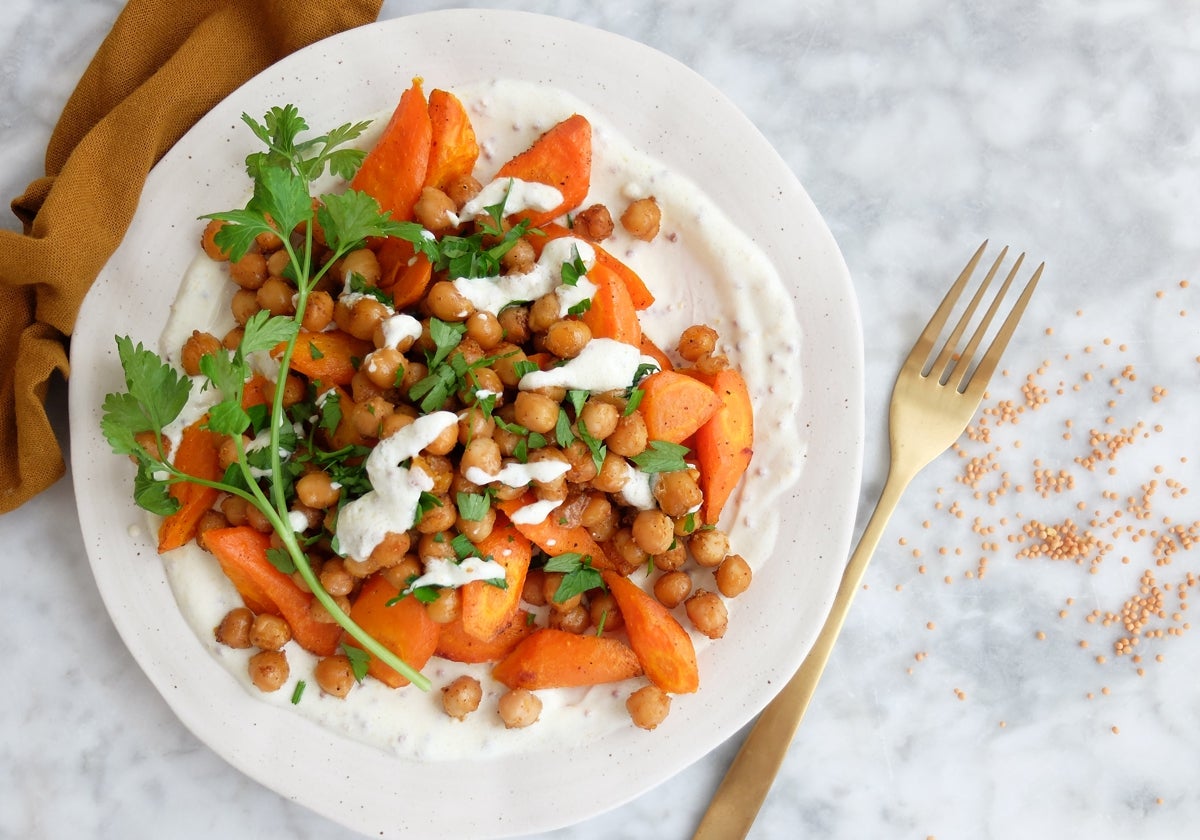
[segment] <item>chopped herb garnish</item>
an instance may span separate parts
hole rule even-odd
[[[478,493],[457,492],[456,501],[459,514],[465,521],[482,521],[488,513],[491,498],[489,493]]]
[[[564,603],[577,595],[592,589],[603,587],[603,580],[599,571],[592,566],[592,558],[575,552],[567,552],[548,559],[544,567],[545,571],[563,573],[563,578],[551,599],[556,603]]]
[[[367,674],[369,665],[371,658],[370,654],[361,649],[345,643],[342,643],[341,648],[348,659],[354,676],[357,682],[361,682]]]
[[[641,471],[649,473],[660,473],[680,471],[689,468],[683,457],[690,451],[686,446],[660,440],[651,440],[646,450],[630,459]]]
[[[290,702],[294,705],[297,705],[300,701],[306,687],[306,682],[303,680],[299,680],[296,685],[292,694]]]

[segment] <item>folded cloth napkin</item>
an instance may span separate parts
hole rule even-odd
[[[381,0],[130,0],[73,92],[52,135],[46,155],[46,176],[33,182],[11,206],[24,225],[24,235],[0,229],[0,513],[12,510],[57,480],[64,472],[63,458],[43,404],[53,372],[68,375],[67,343],[85,293],[126,232],[150,168],[199,118],[239,85],[287,54],[323,38],[377,19]]]

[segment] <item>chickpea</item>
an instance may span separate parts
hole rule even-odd
[[[266,534],[270,534],[274,533],[274,527],[271,523],[257,506],[251,504],[247,506],[246,513],[246,523],[261,533]]]
[[[522,589],[521,600],[533,606],[545,606],[548,602],[545,594],[544,569],[529,569]]]
[[[721,564],[729,551],[729,543],[727,535],[721,530],[714,528],[707,528],[695,532],[688,540],[688,548],[691,555],[698,565],[709,568],[713,568]]]
[[[228,350],[234,351],[240,346],[244,333],[244,328],[240,325],[232,328],[223,336],[221,342],[223,347]]]
[[[529,310],[528,306],[509,306],[501,311],[498,316],[504,340],[516,344],[523,344],[530,339],[531,332],[528,325]]]
[[[479,681],[475,678],[468,675],[461,675],[442,689],[442,700],[443,708],[447,715],[458,720],[463,720],[471,713],[477,709],[482,698],[482,689]]]
[[[695,361],[695,368],[700,372],[706,374],[713,374],[727,369],[731,366],[727,357],[721,354],[705,354]]]
[[[220,506],[223,513],[231,526],[238,526],[246,524],[247,520],[247,511],[249,507],[249,502],[240,497],[231,495],[227,497],[222,501]]]
[[[497,346],[492,353],[497,357],[491,368],[496,372],[504,386],[511,388],[517,387],[519,380],[514,366],[519,362],[528,361],[528,357],[522,349],[506,341]]]
[[[321,568],[319,579],[322,587],[332,596],[349,596],[356,585],[356,580],[346,569],[343,560],[339,558],[330,558]]]
[[[229,261],[229,254],[216,245],[215,239],[216,233],[227,223],[219,220],[210,220],[203,231],[201,243],[205,254],[211,259],[215,261]]]
[[[703,634],[713,639],[721,638],[725,634],[728,624],[728,615],[726,606],[718,595],[703,589],[698,589],[684,602],[685,610],[694,627]]]
[[[337,623],[335,618],[329,612],[323,604],[315,599],[310,602],[309,609],[309,618],[316,623],[331,624]],[[349,615],[351,610],[351,604],[347,596],[332,596],[335,603],[344,614]]]
[[[524,728],[536,722],[539,718],[542,707],[542,702],[534,693],[526,689],[515,689],[504,693],[498,700],[498,713],[507,728]]]
[[[471,175],[464,175],[455,178],[445,184],[443,188],[445,193],[454,203],[456,210],[461,209],[466,203],[479,194],[483,185]]]
[[[530,272],[536,263],[536,254],[533,246],[525,237],[517,240],[513,245],[501,258],[501,265],[505,274],[522,274]]]
[[[460,459],[459,472],[466,477],[472,468],[480,470],[487,476],[494,476],[500,472],[502,464],[500,447],[495,438],[489,437],[479,437],[472,440],[466,447]]]
[[[716,331],[706,325],[694,325],[685,329],[681,335],[678,344],[678,353],[686,360],[693,362],[705,355],[709,354],[714,350],[718,336]]]
[[[386,317],[391,314],[387,306],[380,301],[370,297],[364,297],[355,301],[351,308],[340,302],[335,307],[334,320],[341,329],[362,340],[371,340],[375,331]]]
[[[659,474],[653,486],[653,494],[659,504],[660,509],[669,516],[676,517],[684,516],[703,501],[703,494],[689,470],[679,471]]]
[[[422,569],[420,562],[415,555],[408,555],[405,559],[390,567],[382,570],[380,574],[396,589],[402,591],[407,588],[410,582],[420,576]]]
[[[288,679],[290,672],[289,666],[285,655],[282,651],[264,650],[253,655],[250,659],[248,665],[248,671],[254,685],[263,692],[272,692],[278,690]]]
[[[639,548],[646,553],[653,555],[660,554],[668,550],[675,539],[672,520],[659,510],[643,510],[638,512],[633,521],[631,527],[632,538]]]
[[[185,372],[190,376],[196,376],[200,374],[200,360],[203,356],[216,354],[221,348],[221,343],[214,335],[194,329],[192,334],[185,342],[181,351],[181,364]]]
[[[674,545],[665,551],[651,556],[654,567],[662,571],[670,571],[681,568],[686,562],[688,558],[686,546],[682,540],[677,540]]]
[[[479,438],[492,438],[496,428],[495,419],[491,416],[485,414],[481,408],[473,406],[459,412],[458,433],[458,442],[466,447],[472,440]]]
[[[434,535],[444,532],[453,527],[457,519],[457,509],[447,494],[437,494],[441,504],[432,507],[425,511],[415,526],[416,530],[423,535]],[[429,553],[423,550],[421,556],[429,556]],[[445,540],[449,543],[450,536]]]
[[[593,488],[604,493],[616,493],[623,489],[629,479],[629,465],[624,458],[609,449],[605,455],[599,472],[592,482]]]
[[[580,524],[589,528],[610,518],[613,513],[612,504],[606,495],[602,493],[589,494],[580,514]]]
[[[648,444],[648,432],[644,418],[640,411],[636,410],[619,418],[614,431],[603,440],[610,451],[626,457],[632,457],[644,452]]]
[[[267,256],[266,265],[268,276],[282,277],[290,264],[290,256],[287,251],[281,248],[280,250],[275,250]]]
[[[231,610],[224,616],[214,632],[216,640],[220,643],[235,649],[244,649],[251,647],[250,630],[254,620],[254,614],[246,607],[238,607]]]
[[[284,380],[283,408],[289,408],[304,399],[307,394],[307,387],[304,380],[299,376],[290,373]],[[276,382],[269,380],[264,384],[264,395],[269,403],[273,401],[275,392]]]
[[[627,565],[635,568],[643,565],[649,560],[649,555],[636,541],[630,528],[625,527],[617,530],[611,538],[611,544],[620,559]]]
[[[357,565],[349,559],[344,559],[343,563],[348,572],[358,578],[364,577],[368,574],[379,569],[392,567],[403,561],[408,557],[411,546],[411,539],[407,531],[389,531],[371,553],[365,565]]]
[[[322,290],[317,290],[309,293],[302,319],[302,327],[311,332],[321,332],[332,322],[334,313],[334,302],[330,293]]]
[[[405,359],[400,351],[391,347],[385,347],[375,350],[368,354],[364,360],[360,369],[375,386],[384,389],[395,387],[398,381],[403,375]]]
[[[276,277],[269,277],[256,291],[256,301],[262,309],[266,309],[273,315],[277,316],[294,314],[295,309],[293,300],[296,290],[286,280]]]
[[[584,427],[589,435],[598,440],[603,440],[611,435],[616,429],[620,416],[620,412],[615,405],[593,398],[589,398],[583,407],[578,420]]]
[[[458,589],[446,587],[438,590],[437,599],[425,605],[427,614],[431,620],[438,624],[447,624],[456,620],[461,615],[461,602]]]
[[[202,514],[197,526],[195,539],[198,546],[207,551],[212,551],[206,542],[206,535],[210,531],[228,527],[230,523],[221,512],[214,510],[207,510]]]
[[[449,281],[440,281],[435,283],[430,287],[426,296],[424,305],[431,316],[447,322],[462,322],[467,320],[475,311],[474,305]]]
[[[490,350],[497,346],[504,338],[504,330],[497,316],[486,310],[477,310],[466,319],[467,331],[466,336],[476,341],[481,348],[486,351]]]
[[[589,609],[580,603],[567,610],[551,610],[548,620],[549,627],[578,635],[582,635],[592,625]]]
[[[631,236],[644,241],[651,241],[656,237],[659,231],[661,220],[661,211],[654,196],[633,201],[622,214],[620,220],[622,225]]]
[[[573,484],[585,484],[592,481],[599,472],[589,447],[581,439],[576,439],[566,446],[562,451],[571,467],[564,477],[567,482]]]
[[[231,311],[238,325],[244,326],[254,314],[260,311],[261,307],[258,303],[255,291],[247,289],[240,289],[234,293],[231,302]]]
[[[449,490],[455,474],[454,464],[448,457],[424,453],[412,459],[412,465],[420,468],[429,476],[434,486],[428,491],[437,496],[444,496]]]
[[[457,206],[453,198],[435,187],[428,186],[423,188],[413,208],[414,218],[425,228],[437,236],[453,230],[458,227]]]
[[[424,451],[430,454],[444,456],[448,454],[457,446],[458,442],[459,431],[457,422],[443,428],[439,435],[425,447]]]
[[[577,213],[574,218],[573,232],[597,243],[611,236],[615,226],[610,212],[605,205],[597,203]]]
[[[515,418],[517,423],[531,431],[544,434],[553,430],[556,425],[560,408],[557,402],[541,394],[531,391],[520,391],[517,396],[515,402]]]
[[[653,589],[655,597],[668,609],[672,609],[682,603],[690,595],[692,588],[692,582],[690,577],[686,572],[675,570],[663,574],[655,582]]]
[[[351,414],[351,422],[355,430],[361,435],[368,437],[380,437],[383,420],[394,411],[392,404],[379,395],[357,403]]]
[[[340,278],[344,284],[351,276],[356,275],[360,277],[365,285],[371,287],[378,286],[381,276],[381,269],[376,253],[366,248],[360,248],[349,252],[342,258],[340,268]]]
[[[562,584],[564,577],[563,573],[557,572],[543,572],[543,601],[555,611],[564,612],[582,604],[582,595],[578,593],[560,601],[555,598]]]
[[[283,618],[267,613],[256,615],[249,632],[249,640],[252,645],[263,650],[279,650],[292,638],[291,628]]]
[[[632,693],[626,701],[626,707],[634,724],[640,728],[647,730],[652,730],[662,723],[669,714],[671,700],[670,696],[652,684],[643,687]]]
[[[562,359],[570,359],[579,355],[592,337],[590,328],[582,320],[568,320],[556,321],[547,330],[544,343],[547,351]]]
[[[735,554],[729,554],[714,572],[715,582],[720,593],[728,598],[733,598],[738,596],[748,589],[752,581],[752,571],[749,565],[741,555]]]
[[[598,628],[602,628],[604,632],[612,632],[620,630],[624,627],[623,617],[614,597],[609,592],[603,592],[592,596],[589,601],[588,609],[592,625]]]
[[[558,297],[552,292],[544,295],[533,302],[529,307],[528,326],[533,333],[545,333],[552,325],[560,320]]]
[[[314,668],[313,674],[322,692],[338,698],[344,698],[357,682],[348,656],[339,654],[320,659]]]
[[[428,375],[428,366],[422,362],[414,361],[410,359],[404,367],[402,376],[398,384],[399,390],[406,394],[420,381]]]
[[[248,252],[241,259],[230,263],[230,275],[234,282],[243,289],[253,291],[259,289],[267,279],[266,258],[259,252]]]

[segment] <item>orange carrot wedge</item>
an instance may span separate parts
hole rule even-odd
[[[271,538],[248,525],[206,531],[205,543],[250,608],[256,612],[267,612],[284,618],[291,628],[294,640],[305,649],[319,656],[332,655],[338,648],[342,628],[336,624],[316,622],[311,616],[310,606],[315,596],[300,589],[289,576],[278,570],[266,556]]]
[[[490,535],[476,545],[481,557],[490,557],[505,568],[506,588],[502,589],[484,581],[472,581],[459,589],[463,630],[480,641],[489,641],[510,623],[517,611],[532,555],[532,548],[528,539],[503,517],[499,515]]]
[[[432,266],[428,257],[424,254],[418,254],[397,276],[394,283],[387,290],[393,297],[394,308],[398,311],[413,307],[422,300],[431,282],[432,276]]]
[[[436,649],[441,626],[432,621],[423,605],[413,595],[405,596],[389,607],[388,603],[399,595],[399,591],[381,576],[375,576],[366,580],[353,604],[350,613],[351,619],[384,646],[417,671],[423,668]],[[409,684],[409,680],[373,656],[369,664],[368,673],[393,689]],[[348,638],[347,643],[358,647],[354,640]]]
[[[509,622],[488,641],[482,641],[465,630],[461,615],[450,623],[442,624],[435,655],[453,661],[464,663],[496,662],[506,657],[519,643],[533,632],[536,626],[530,622],[530,613],[518,609],[510,618]]]
[[[641,325],[629,294],[624,284],[616,273],[598,261],[586,275],[598,287],[589,309],[580,318],[590,329],[593,337],[611,339],[640,347],[642,336]]]
[[[404,92],[389,122],[375,147],[368,153],[350,184],[351,188],[365,192],[377,200],[384,211],[390,211],[392,219],[399,221],[411,219],[413,209],[424,183],[429,161],[432,141],[432,126],[426,100],[419,79],[414,79],[412,86]]]
[[[291,368],[312,380],[327,384],[348,385],[352,379],[361,360],[375,348],[372,342],[359,339],[340,330],[325,332],[311,332],[301,329],[291,360]],[[277,358],[285,346],[281,343],[271,353]]]
[[[522,688],[531,690],[595,685],[623,680],[639,675],[642,669],[634,652],[618,639],[587,634],[579,635],[556,629],[543,628],[536,631],[524,640],[493,669],[493,676],[500,682],[512,689]]]
[[[570,527],[560,524],[552,513],[539,523],[513,523],[514,527],[530,541],[551,557],[573,552],[590,558],[597,569],[609,568],[613,565],[600,544],[595,541],[585,527],[581,526]],[[510,518],[520,508],[535,501],[532,493],[528,493],[515,499],[495,502],[496,506]]]
[[[680,373],[663,370],[646,377],[637,384],[644,394],[638,407],[646,423],[648,439],[680,443],[700,429],[722,406],[722,401],[709,386],[697,379]]]
[[[654,302],[655,298],[639,275],[630,267],[597,244],[590,243],[595,251],[597,261],[613,271],[621,278],[625,285],[635,309],[640,311],[650,307]],[[564,236],[575,236],[574,231],[563,225],[555,223],[548,223],[540,226],[545,236],[530,237],[536,253],[539,257],[546,241]]]
[[[444,90],[436,89],[429,94],[428,107],[432,131],[430,155],[423,185],[441,189],[457,178],[471,175],[479,152],[479,148],[469,116],[458,98]]]
[[[562,215],[583,202],[587,195],[590,185],[591,149],[591,125],[582,115],[573,115],[550,129],[534,142],[529,149],[504,164],[497,174],[497,178],[514,177],[524,181],[543,183],[555,187],[563,196],[562,202],[554,209],[544,212],[522,212],[521,216],[529,219],[532,226],[540,226]]]
[[[603,571],[602,575],[621,612],[630,643],[648,678],[664,691],[672,693],[689,693],[699,688],[699,672],[693,644],[689,634],[663,605],[628,579],[610,571]]]
[[[190,482],[181,482],[171,485],[170,495],[181,503],[177,511],[163,518],[159,530],[158,552],[173,550],[191,541],[196,535],[201,518],[216,502],[220,492],[215,489]],[[212,481],[220,480],[223,474],[218,453],[223,437],[200,426],[206,421],[202,419],[187,427],[184,431],[173,462],[178,469],[190,475]]]
[[[753,409],[747,386],[741,374],[736,369],[730,368],[707,375],[693,369],[686,370],[687,374],[710,386],[721,401],[721,407],[696,433],[693,439],[693,447],[700,472],[699,483],[704,495],[701,517],[705,524],[717,524],[725,504],[748,467],[753,453]]]
[[[255,374],[243,385],[242,408],[249,408],[256,405],[263,405],[269,402],[267,395],[270,384],[265,376],[261,374]]]

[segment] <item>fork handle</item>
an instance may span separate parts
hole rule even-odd
[[[904,490],[912,479],[915,470],[898,470],[893,464],[876,507],[845,569],[828,616],[812,648],[796,673],[763,711],[748,735],[714,795],[692,840],[729,840],[746,837],[770,789],[829,658],[869,561]]]

